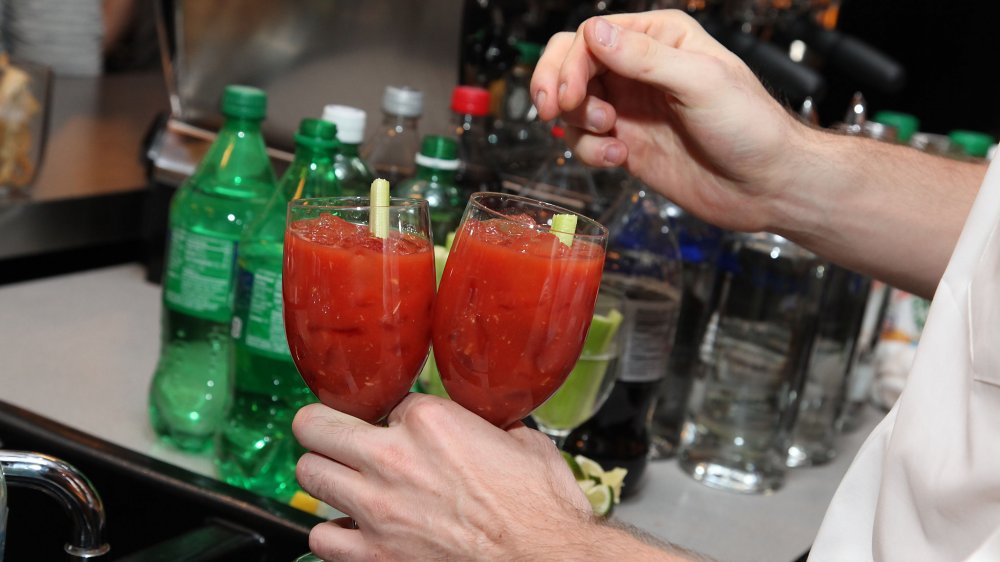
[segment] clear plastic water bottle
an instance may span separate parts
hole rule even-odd
[[[366,112],[360,109],[342,105],[331,104],[324,107],[322,118],[336,125],[339,148],[334,158],[333,171],[340,184],[340,188],[344,195],[365,196],[369,194],[371,182],[375,179],[374,173],[368,164],[360,155],[360,148],[364,135],[366,124]]]
[[[380,127],[362,146],[360,156],[369,164],[376,176],[388,180],[392,186],[415,175],[415,164],[414,157],[420,148],[419,120],[423,112],[423,92],[409,87],[387,86],[383,95],[382,102],[383,119]]]

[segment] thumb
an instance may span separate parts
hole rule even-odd
[[[606,69],[620,76],[638,81],[665,90],[683,103],[690,102],[719,88],[725,82],[726,64],[719,55],[728,52],[711,38],[694,20],[679,12],[673,21],[661,21],[657,27],[646,26],[638,30],[629,25],[629,20],[623,20],[621,25],[609,18],[595,17],[584,23],[584,38],[591,53]]]

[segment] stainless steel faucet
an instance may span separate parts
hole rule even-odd
[[[0,450],[0,482],[5,478],[8,485],[24,487],[41,491],[55,499],[73,520],[73,536],[64,548],[69,555],[83,560],[106,554],[111,549],[104,540],[105,514],[102,500],[88,479],[73,466],[59,459],[43,454],[28,452]]]

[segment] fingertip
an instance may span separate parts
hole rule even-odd
[[[611,139],[605,144],[602,155],[605,165],[612,166],[618,166],[623,165],[627,157],[627,147],[619,141]]]
[[[605,18],[598,16],[592,18],[586,22],[585,32],[590,39],[589,44],[600,48],[611,49],[617,44],[620,28]]]

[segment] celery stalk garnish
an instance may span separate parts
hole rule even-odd
[[[372,235],[383,239],[388,238],[389,231],[390,186],[388,181],[381,178],[377,178],[371,183],[370,202],[369,228]]]
[[[577,223],[577,215],[573,214],[557,214],[553,216],[550,231],[553,234],[567,247],[572,247],[574,237]]]

